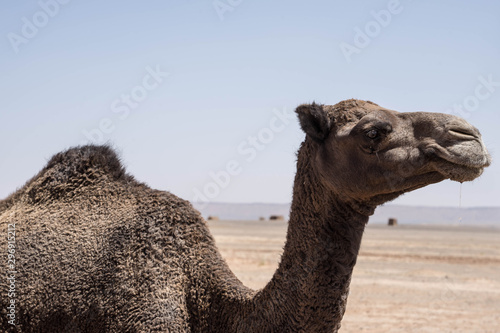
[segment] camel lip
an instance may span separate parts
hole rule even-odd
[[[484,168],[488,167],[491,163],[491,157],[483,147],[483,149],[480,154],[470,154],[469,156],[459,155],[437,144],[427,147],[426,151],[427,155],[431,158],[431,162],[434,166],[435,171],[439,172],[447,179],[460,182],[471,181],[479,177],[483,172]]]
[[[491,160],[485,156],[480,160],[479,161],[469,160],[465,161],[467,162],[458,159],[442,157],[440,156],[442,159],[458,167],[461,167],[469,169],[481,169],[481,170],[487,167],[491,164]]]
[[[472,169],[483,169],[487,167],[491,164],[491,157],[487,151],[483,150],[482,155],[478,154],[475,156],[471,156],[468,158],[463,156],[459,156],[451,152],[447,149],[439,145],[436,144],[428,146],[425,150],[425,153],[430,156],[435,156],[440,160],[445,161],[452,164],[457,166],[464,167]]]
[[[469,129],[463,128],[454,127],[449,129],[448,128],[448,133],[454,137],[457,138],[467,140],[479,140],[480,138],[479,134],[476,133]]]
[[[440,156],[442,159],[458,167],[461,167],[469,169],[479,169],[481,170],[487,167],[491,164],[491,159],[487,156],[483,156],[481,160],[478,161],[472,160],[463,161],[459,159],[451,158],[442,157]]]

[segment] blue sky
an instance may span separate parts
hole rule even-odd
[[[200,197],[219,202],[289,202],[295,170],[295,153],[304,136],[291,114],[298,104],[314,101],[331,105],[348,98],[372,100],[382,106],[399,111],[428,111],[460,114],[481,130],[495,162],[480,179],[462,185],[462,206],[500,206],[500,167],[495,161],[500,142],[498,135],[500,96],[500,3],[492,1],[272,1],[221,0],[211,1],[114,1],[42,0],[4,3],[0,9],[0,62],[2,101],[0,112],[0,197],[5,197],[40,170],[54,153],[87,141],[107,142],[116,147],[130,173],[155,188],[168,190],[190,201]],[[435,206],[459,206],[460,184],[447,181],[403,196],[393,203]]]

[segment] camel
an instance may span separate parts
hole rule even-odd
[[[269,283],[262,290],[253,290],[244,286],[231,271],[218,251],[206,222],[190,203],[168,192],[152,189],[125,172],[115,152],[108,146],[81,146],[56,154],[41,171],[21,188],[0,203],[1,265],[0,332],[179,332],[338,332],[345,311],[351,277],[356,261],[365,225],[377,206],[410,191],[447,179],[462,182],[476,179],[491,162],[478,130],[462,119],[452,115],[422,112],[401,113],[381,107],[369,101],[347,100],[334,105],[306,104],[298,106],[296,110],[305,138],[298,151],[292,203],[285,247],[278,268]],[[15,236],[15,241],[8,244],[6,236]]]

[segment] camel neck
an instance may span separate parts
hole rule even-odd
[[[349,204],[343,202],[324,189],[310,164],[314,160],[303,147],[299,153],[297,174],[294,185],[294,194],[285,248],[280,265],[272,280],[255,298],[257,308],[268,309],[268,320],[277,324],[283,332],[336,332],[340,327],[340,322],[344,314],[351,276],[357,258],[362,236],[368,217],[359,213]]]
[[[290,219],[287,234],[287,240],[279,266],[270,282],[261,290],[256,292],[246,288],[231,274],[226,266],[219,263],[212,272],[212,276],[220,276],[215,291],[213,306],[209,311],[211,320],[205,327],[212,327],[215,333],[223,326],[226,332],[337,332],[345,310],[351,275],[358,253],[364,228],[368,218],[324,189],[310,164],[313,160],[308,150],[303,147],[299,151]]]

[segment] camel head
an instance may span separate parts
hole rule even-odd
[[[463,119],[452,115],[424,112],[401,113],[381,107],[371,102],[356,100],[347,100],[332,106],[315,104],[301,105],[296,110],[302,128],[307,135],[304,146],[311,150],[311,167],[326,189],[341,198],[358,206],[373,207],[393,199],[406,192],[448,179],[460,182],[471,181],[480,176],[485,168],[491,163],[491,158],[482,141],[479,131]]]

